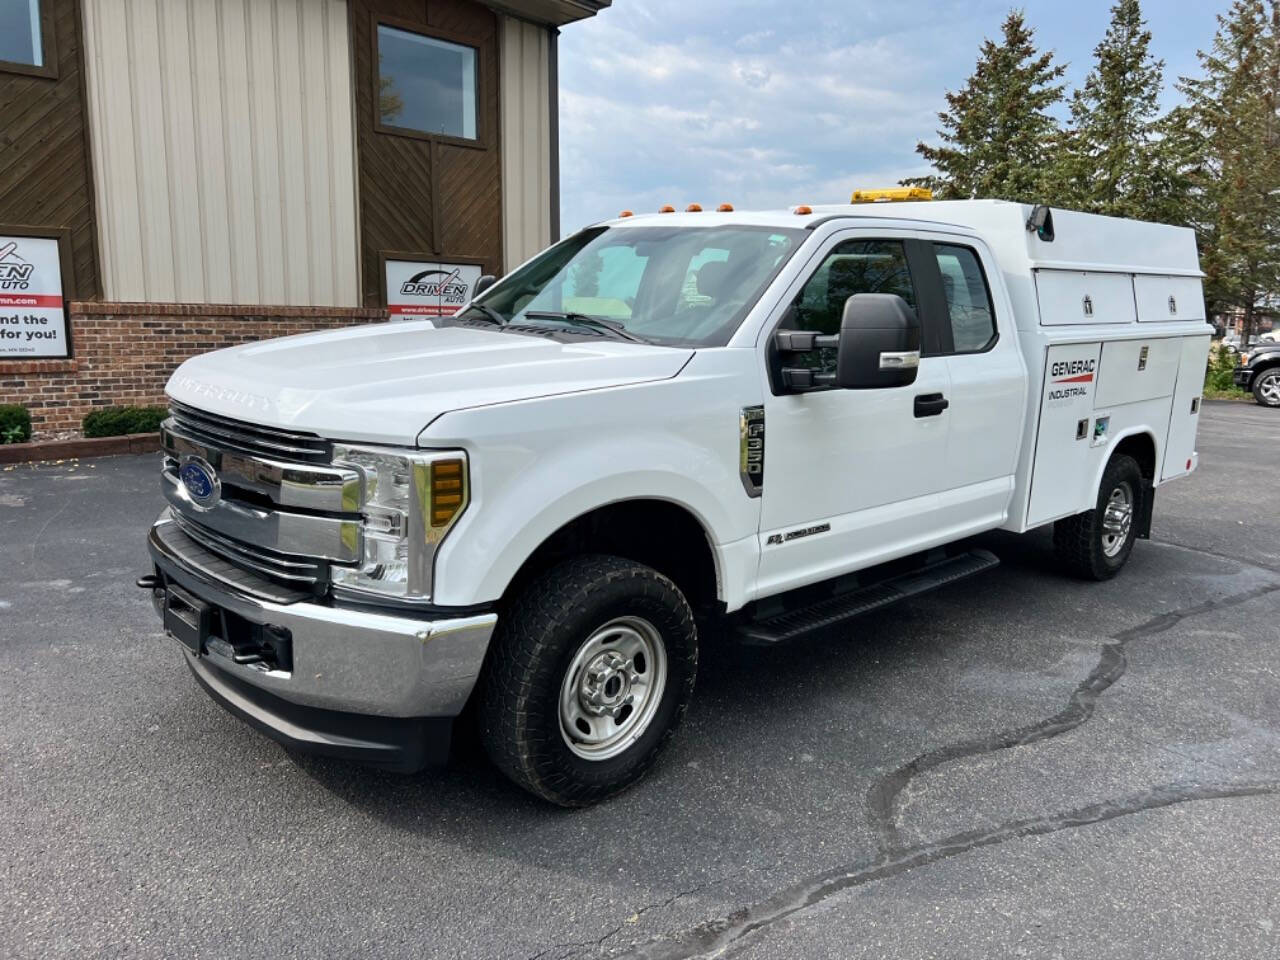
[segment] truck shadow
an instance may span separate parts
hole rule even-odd
[[[1064,578],[1055,564],[1049,536],[991,534],[979,542],[1002,558],[1001,568],[860,619],[851,625],[775,648],[748,648],[722,641],[707,644],[701,655],[698,690],[683,729],[646,780],[608,803],[578,812],[556,809],[514,787],[488,765],[478,744],[464,733],[450,767],[405,777],[314,758],[297,758],[298,765],[317,783],[394,831],[458,845],[473,852],[605,881],[670,883],[677,868],[700,880],[778,870],[794,857],[874,857],[880,842],[867,794],[877,778],[939,744],[1037,720],[1053,712],[1097,658],[1099,647],[1122,623],[1139,620],[1204,590],[1187,584],[1206,572],[1204,559],[1140,546],[1121,583],[1086,584]],[[666,824],[640,846],[621,824]],[[1223,560],[1214,575],[1228,575],[1232,565]],[[566,862],[565,850],[582,849],[582,856]],[[1132,610],[1134,595],[1143,597],[1144,610]]]

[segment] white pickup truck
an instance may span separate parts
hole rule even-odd
[[[406,770],[446,757],[454,720],[467,709],[495,763],[518,784],[559,805],[592,804],[639,779],[677,728],[693,694],[700,633],[714,625],[748,643],[775,644],[991,567],[997,558],[965,542],[980,532],[1054,526],[1054,544],[1070,572],[1097,580],[1113,576],[1149,530],[1155,488],[1191,471],[1208,340],[1195,242],[1189,230],[1001,202],[968,200],[623,216],[568,237],[481,292],[453,318],[360,327],[239,346],[187,360],[167,385],[173,413],[163,426],[163,488],[169,504],[148,536],[154,572],[141,578],[197,680],[228,709],[284,744]]]

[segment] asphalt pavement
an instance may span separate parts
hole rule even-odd
[[[1158,491],[1153,541],[1139,543],[1123,575],[1100,586],[1061,577],[1044,533],[983,538],[1004,562],[994,572],[862,619],[844,633],[768,650],[714,646],[704,653],[694,704],[681,734],[647,780],[611,803],[579,812],[554,809],[517,790],[476,755],[409,778],[291,754],[225,713],[196,686],[133,579],[148,569],[143,535],[162,505],[154,456],[6,468],[0,479],[0,955],[7,957],[687,957],[816,958],[1280,957],[1280,501],[1280,412],[1245,404],[1207,403],[1201,418],[1198,473]]]

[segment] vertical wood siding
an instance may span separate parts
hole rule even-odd
[[[71,245],[70,274],[75,298],[98,297],[100,288],[93,188],[89,165],[79,0],[44,0],[52,16],[55,78],[0,71],[0,224],[69,230]]]
[[[550,163],[551,139],[549,97],[550,46],[547,29],[505,16],[502,20],[501,56],[503,157],[503,231],[506,266],[512,269],[547,246],[552,241]]]
[[[346,0],[93,0],[84,4],[88,87],[105,297],[114,300],[353,306],[359,302],[353,122]]]

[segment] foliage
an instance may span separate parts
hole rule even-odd
[[[1064,87],[1057,83],[1065,71],[1065,65],[1054,64],[1052,52],[1039,53],[1034,46],[1034,31],[1026,24],[1023,12],[1014,10],[1003,21],[1001,42],[984,39],[977,66],[961,91],[946,93],[947,110],[939,113],[941,146],[918,143],[916,151],[933,165],[935,174],[903,182],[931,187],[939,199],[992,198],[1029,202],[1036,201],[1057,133],[1057,124],[1048,111],[1062,99]]]
[[[22,443],[31,439],[31,420],[29,412],[25,406],[18,404],[0,405],[0,444]]]
[[[1151,34],[1144,22],[1139,0],[1117,0],[1106,35],[1094,50],[1094,65],[1081,88],[1074,92],[1070,104],[1071,126],[1060,134],[1055,162],[1046,181],[1044,202],[1104,215],[1172,223],[1184,222],[1188,182],[1181,172],[1176,146],[1179,141],[1168,138],[1159,106],[1164,64],[1150,54]]]
[[[161,422],[168,414],[165,406],[124,406],[122,407],[108,407],[93,411],[83,418],[83,432],[86,437],[104,437],[157,432]]]
[[[1204,387],[1204,395],[1216,398],[1244,397],[1248,395],[1234,384],[1233,375],[1237,365],[1237,356],[1220,344],[1211,349]]]
[[[1239,311],[1243,316],[1243,340],[1247,343],[1260,308],[1280,300],[1280,115],[1280,2],[1276,0],[1235,0],[1227,14],[1218,16],[1218,28],[1209,52],[1200,51],[1201,78],[1183,78],[1178,85],[1187,102],[1175,117],[1195,189],[1191,218],[1197,229],[1206,279],[1206,299],[1214,309]]]

